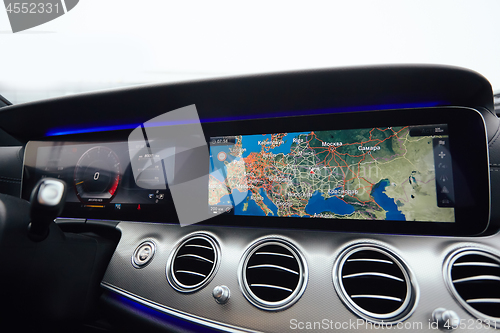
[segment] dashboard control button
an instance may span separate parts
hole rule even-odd
[[[132,264],[137,268],[141,268],[146,266],[152,259],[154,255],[156,247],[154,243],[150,241],[146,241],[137,247],[132,257]]]
[[[452,310],[448,310],[444,308],[438,308],[433,311],[432,316],[432,320],[437,323],[439,329],[444,330],[452,330],[457,328],[460,324],[460,318],[456,312]]]
[[[228,287],[223,285],[221,286],[216,286],[213,290],[212,294],[216,302],[220,304],[226,304],[230,297],[230,291]]]

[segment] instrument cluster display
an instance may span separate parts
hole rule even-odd
[[[74,173],[74,186],[78,199],[84,203],[89,203],[93,202],[101,204],[106,204],[111,202],[117,192],[118,187],[120,183],[121,171],[119,158],[114,151],[104,146],[97,146],[89,149],[81,156],[76,165]]]
[[[151,206],[165,206],[167,189],[146,189],[135,181],[132,169],[131,159],[134,159],[134,166],[140,166],[139,174],[146,176],[149,183],[159,182],[165,179],[163,175],[164,170],[156,165],[149,165],[147,156],[144,156],[144,144],[131,145],[127,142],[83,143],[61,142],[37,146],[34,170],[34,181],[47,177],[63,179],[69,186],[66,202],[68,207],[77,208],[83,211],[105,211],[117,213],[139,212],[151,210]]]

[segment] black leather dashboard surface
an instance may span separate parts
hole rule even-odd
[[[22,157],[23,152],[22,147],[0,147],[0,193],[8,194],[14,196],[19,197],[21,192],[21,188],[22,170],[23,162]]]

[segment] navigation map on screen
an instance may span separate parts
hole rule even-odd
[[[402,221],[454,222],[454,194],[447,124],[436,125],[355,129],[212,137],[210,143],[209,209],[215,214],[230,212],[235,215],[316,218]]]

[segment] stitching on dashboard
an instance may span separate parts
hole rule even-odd
[[[0,180],[2,182],[11,183],[18,184],[22,182],[19,181],[12,181],[1,179]]]
[[[3,176],[0,176],[0,179],[4,179],[17,181],[20,182],[21,180],[20,178],[16,178]]]

